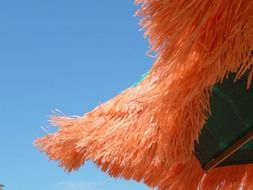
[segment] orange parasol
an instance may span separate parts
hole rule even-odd
[[[161,189],[191,190],[199,189],[203,190],[210,189],[253,189],[253,182],[250,178],[253,174],[253,164],[247,164],[222,167],[218,167],[207,172],[203,161],[200,157],[201,148],[199,138],[201,132],[208,124],[212,109],[210,101],[215,86],[234,73],[234,80],[239,80],[244,76],[243,84],[249,88],[252,80],[253,20],[253,0],[136,0],[141,7],[137,14],[142,17],[141,25],[145,30],[145,34],[149,39],[152,49],[157,55],[156,61],[147,76],[138,84],[131,87],[114,98],[103,104],[81,117],[52,117],[52,124],[60,127],[58,132],[36,140],[35,144],[53,160],[58,160],[60,165],[70,172],[79,168],[86,160],[91,160],[104,171],[115,177],[120,177],[142,181],[149,186]]]

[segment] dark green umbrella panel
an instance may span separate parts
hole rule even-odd
[[[222,166],[244,164],[253,162],[253,140],[251,140],[253,131],[253,88],[246,89],[247,78],[243,77],[239,80],[235,82],[235,75],[233,73],[221,83],[214,86],[211,98],[211,114],[205,126],[202,130],[198,142],[195,147],[195,153],[205,171],[217,166]]]

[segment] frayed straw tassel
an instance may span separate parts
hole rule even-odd
[[[219,189],[223,190],[253,189],[253,182],[251,178],[253,171],[252,165],[234,166],[215,169],[206,175],[201,168],[198,161],[193,155],[194,143],[198,138],[200,132],[210,114],[209,99],[213,85],[221,81],[231,72],[237,73],[237,79],[246,73],[252,73],[253,27],[253,0],[138,0],[142,7],[136,15],[142,16],[141,26],[145,29],[145,34],[149,39],[153,51],[157,52],[157,59],[148,76],[138,85],[130,88],[104,104],[100,105],[91,112],[79,118],[63,117],[56,117],[52,118],[53,125],[60,126],[58,132],[36,140],[35,144],[53,160],[58,160],[60,165],[68,171],[77,170],[86,160],[92,160],[104,171],[108,172],[111,176],[142,181],[151,187],[157,187],[162,190],[170,189],[174,190],[214,190]],[[252,80],[253,75],[249,74],[248,87]]]
[[[188,161],[183,164],[177,164],[169,170],[168,169],[167,175],[163,176],[157,184],[158,190],[242,190],[253,190],[252,174],[253,176],[253,165],[244,165],[232,166],[216,168],[207,174],[203,171],[198,161],[194,155],[191,155]]]
[[[69,171],[79,168],[85,160],[92,160],[100,165],[104,170],[108,170],[113,176],[119,176],[123,175],[128,178],[135,177],[141,179],[146,175],[149,175],[147,168],[152,171],[153,167],[157,167],[161,166],[168,167],[178,161],[180,154],[183,160],[189,155],[190,149],[188,150],[188,154],[179,150],[188,148],[189,143],[193,143],[199,131],[193,130],[188,131],[186,128],[186,123],[195,123],[200,121],[191,121],[183,110],[178,110],[170,111],[170,107],[166,103],[166,98],[170,97],[163,91],[167,88],[161,88],[157,89],[158,84],[164,80],[157,80],[152,76],[152,71],[147,79],[137,86],[129,89],[108,102],[99,106],[89,113],[82,117],[77,118],[59,117],[52,118],[52,124],[60,127],[59,132],[37,140],[36,144],[40,149],[48,154],[51,159],[60,161],[60,165],[64,167]],[[194,108],[192,113],[199,114],[202,104],[199,109],[195,104],[196,102],[188,103],[188,112]],[[184,122],[176,120],[180,117],[185,117]],[[178,122],[182,122],[181,127],[175,127]]]

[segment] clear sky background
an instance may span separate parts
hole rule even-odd
[[[40,127],[48,127],[47,121],[52,110],[57,108],[68,115],[81,115],[91,110],[97,105],[111,98],[130,86],[144,73],[151,67],[153,60],[145,55],[148,49],[148,44],[139,28],[138,23],[139,18],[133,16],[136,9],[132,1],[106,0],[94,0],[90,1],[84,0],[1,0],[0,5],[0,130],[0,182],[6,185],[5,190],[148,190],[145,186],[132,181],[116,180],[101,172],[90,162],[86,163],[79,171],[69,174],[64,173],[63,169],[58,167],[56,162],[48,160],[46,156],[38,151],[33,145],[34,139],[46,134]]]

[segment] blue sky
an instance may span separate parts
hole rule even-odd
[[[132,16],[136,8],[131,1],[109,0],[105,1],[97,0],[90,1],[80,0],[8,0],[0,2],[0,126],[1,130],[0,141],[0,182],[6,185],[5,190],[118,190],[148,190],[144,185],[129,181],[112,179],[106,174],[101,172],[90,162],[86,163],[79,171],[69,174],[64,173],[63,169],[58,167],[56,162],[49,161],[47,157],[36,149],[32,144],[35,138],[45,135],[41,127],[48,127],[47,121],[52,110],[56,108],[69,115],[80,115],[89,111],[97,105],[111,98],[137,81],[151,66],[153,60],[145,55],[148,49],[148,44],[138,26],[138,18]]]

